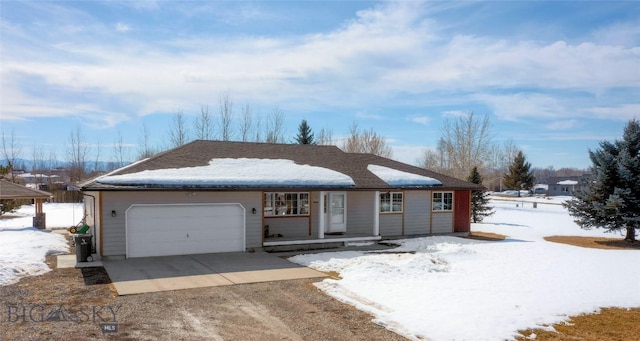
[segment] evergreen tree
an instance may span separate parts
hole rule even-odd
[[[0,165],[0,179],[3,178],[12,171],[12,165],[10,161],[9,161],[6,166],[4,166]]]
[[[535,179],[531,170],[531,164],[525,161],[525,157],[522,151],[519,151],[511,165],[509,167],[509,172],[504,175],[504,184],[506,188],[518,190],[525,189],[529,189],[533,187]]]
[[[317,144],[314,140],[314,135],[306,120],[303,119],[299,126],[297,135],[295,141],[298,144]]]
[[[0,202],[0,215],[5,214],[3,213],[14,211],[12,210],[19,208],[23,204],[20,200],[8,199],[2,199]],[[0,165],[0,179],[4,179],[6,175],[12,172],[12,165],[10,160],[6,166]],[[10,181],[10,178],[5,180]]]
[[[635,242],[635,230],[640,228],[640,123],[634,119],[627,124],[624,130],[623,139],[613,143],[605,141],[600,142],[600,148],[594,151],[589,151],[589,155],[592,162],[592,178],[585,189],[576,193],[574,198],[564,204],[578,225],[586,229],[603,227],[609,232],[626,229],[625,241]]]
[[[494,213],[489,205],[490,200],[486,191],[487,190],[473,190],[471,198],[471,217],[473,223],[477,223],[481,222],[485,217],[490,216]],[[472,183],[482,185],[483,179],[477,168],[474,166],[466,180]]]

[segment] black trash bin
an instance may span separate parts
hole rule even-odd
[[[92,244],[92,234],[74,234],[74,241],[76,249],[76,262],[87,262],[91,256]]]

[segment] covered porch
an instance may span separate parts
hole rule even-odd
[[[351,243],[377,241],[381,239],[380,230],[379,201],[380,191],[316,191],[308,193],[308,201],[306,195],[299,195],[298,198],[305,198],[297,203],[304,214],[292,215],[276,215],[269,213],[277,210],[270,206],[270,200],[265,200],[264,212],[268,212],[263,218],[263,247],[307,245],[316,246],[323,244]],[[265,193],[266,198],[273,197],[273,193]],[[276,197],[280,194],[290,195],[287,193],[277,193]],[[293,212],[297,212],[294,207]]]
[[[41,190],[33,189],[2,179],[0,179],[0,200],[33,200],[35,207],[35,215],[33,218],[33,227],[41,229],[46,229],[46,215],[43,211],[43,201],[54,197],[52,194]]]

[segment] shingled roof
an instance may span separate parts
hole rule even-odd
[[[53,194],[43,191],[29,188],[19,184],[13,183],[4,179],[0,179],[0,199],[33,199],[38,198],[47,199],[53,197]]]
[[[346,153],[335,146],[236,142],[197,140],[184,145],[155,155],[147,159],[119,169],[108,174],[107,177],[157,170],[208,166],[212,159],[259,159],[290,160],[300,165],[307,165],[324,168],[347,175],[352,179],[354,184],[349,186],[336,186],[345,189],[359,190],[363,189],[380,190],[388,190],[400,187],[390,185],[375,175],[368,169],[369,165],[381,166],[438,180],[442,184],[426,186],[410,186],[414,188],[468,189],[481,189],[478,185],[389,159],[370,154]],[[141,183],[124,185],[120,184],[107,184],[104,175],[81,185],[83,190],[121,190],[162,188],[167,190],[167,186],[159,186]],[[211,185],[200,189],[234,189],[227,186],[219,186]],[[318,186],[318,188],[326,188],[332,186]]]

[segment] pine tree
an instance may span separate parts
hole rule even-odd
[[[576,193],[574,198],[564,204],[578,225],[585,229],[603,227],[609,232],[626,229],[625,241],[635,242],[635,230],[640,228],[640,123],[634,119],[627,124],[624,130],[623,139],[612,143],[607,141],[600,142],[600,148],[594,151],[589,151],[589,155],[592,162],[592,178],[585,189]]]
[[[23,203],[19,200],[9,199],[2,199],[0,202],[0,215],[4,214],[5,212],[9,212],[15,209],[20,207]],[[12,166],[11,162],[7,162],[9,163],[5,166],[0,165],[0,179],[4,179],[6,175],[12,172]],[[9,181],[11,179],[6,179]]]
[[[299,126],[298,130],[298,134],[296,137],[295,142],[298,144],[317,144],[314,140],[314,135],[306,120],[303,119]]]
[[[519,151],[511,165],[509,167],[509,172],[504,175],[504,184],[506,188],[518,190],[525,189],[529,189],[533,187],[535,179],[531,170],[531,164],[525,161],[525,157],[522,151]]]
[[[488,193],[484,190],[473,190],[471,198],[471,217],[473,223],[480,223],[486,217],[490,216],[494,213],[489,205],[489,201],[490,201]],[[482,185],[483,179],[477,168],[474,166],[466,180],[472,183]]]

